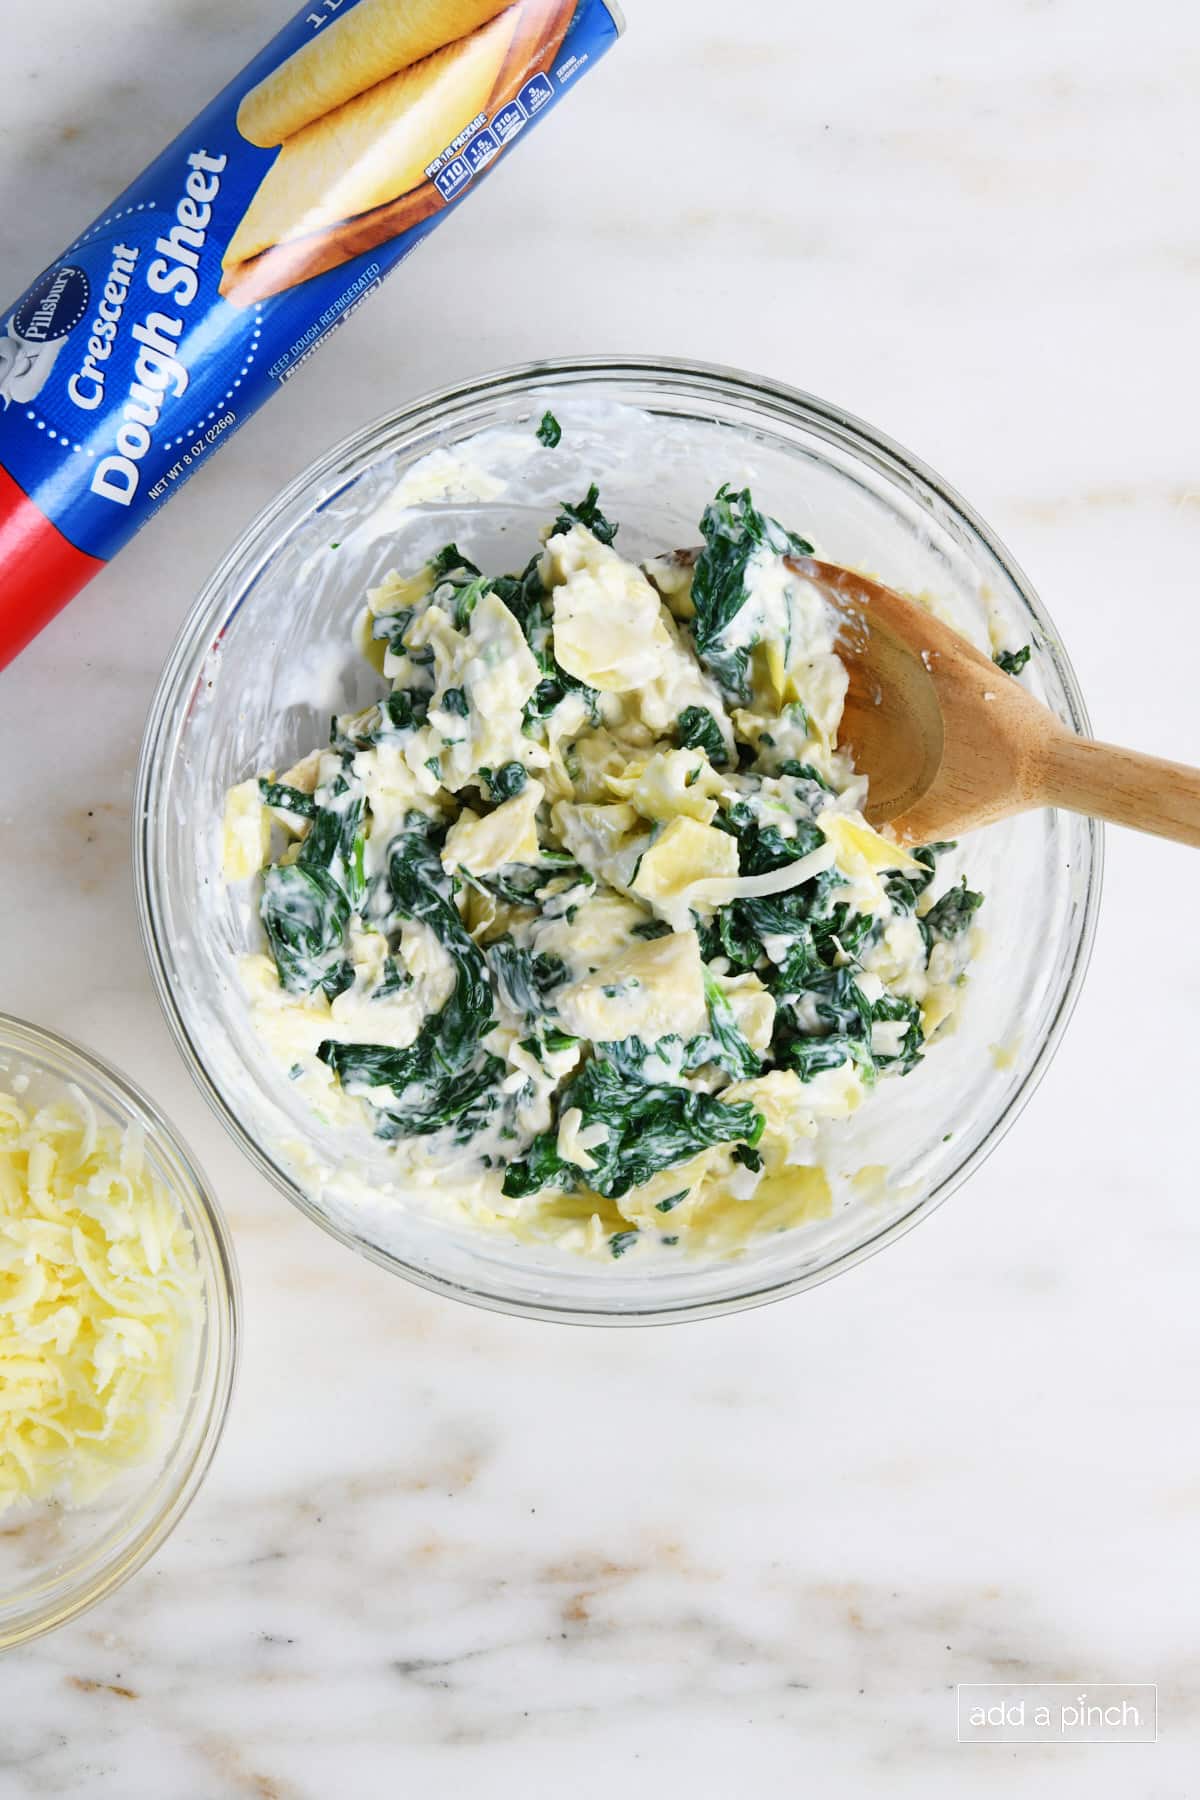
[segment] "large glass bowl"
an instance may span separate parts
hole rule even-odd
[[[178,1370],[178,1402],[156,1459],[129,1470],[91,1504],[65,1509],[56,1502],[20,1504],[0,1515],[0,1651],[65,1623],[106,1596],[138,1570],[177,1525],[197,1491],[217,1448],[229,1406],[236,1360],[239,1294],[233,1251],[224,1220],[189,1152],[144,1094],[87,1051],[24,1021],[0,1014],[0,1086],[16,1082],[23,1100],[34,1106],[62,1098],[70,1085],[82,1090],[102,1123],[143,1133],[147,1165],[173,1199],[194,1241],[203,1294],[203,1314]]]
[[[283,767],[326,737],[329,714],[375,698],[379,681],[351,647],[365,588],[391,567],[411,568],[452,537],[484,568],[520,567],[536,545],[536,525],[594,475],[627,555],[695,542],[701,509],[721,482],[751,483],[757,502],[815,540],[819,553],[945,607],[983,642],[989,613],[1013,644],[1034,639],[1031,685],[1070,726],[1086,731],[1084,704],[1057,634],[1027,581],[987,528],[938,477],[869,427],[817,399],[750,375],[697,365],[591,359],[512,369],[426,397],[366,428],[313,465],[260,516],[216,570],[185,623],[151,709],[139,770],[134,842],[141,920],[153,974],[167,1017],[195,1077],[224,1124],[259,1168],[330,1235],[422,1285],[489,1306],[563,1321],[664,1322],[776,1299],[848,1267],[934,1209],[976,1168],[1017,1115],[1057,1046],[1084,974],[1097,907],[1102,842],[1095,825],[1079,817],[1042,811],[989,829],[965,846],[972,883],[986,891],[987,948],[975,964],[958,1031],[905,1080],[884,1081],[847,1129],[847,1157],[890,1172],[829,1220],[759,1242],[730,1260],[639,1258],[595,1262],[455,1225],[416,1201],[342,1193],[313,1174],[313,1150],[329,1142],[257,1042],[237,980],[236,955],[256,942],[257,920],[244,890],[225,891],[219,876],[219,827],[226,789],[259,770]],[[481,434],[507,485],[489,500],[437,498],[438,481],[408,484],[409,505],[396,502],[397,481],[420,459],[447,450],[478,463],[482,451],[455,449]],[[548,406],[563,424],[562,446],[530,455],[534,425]]]

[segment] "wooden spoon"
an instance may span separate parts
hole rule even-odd
[[[806,557],[785,558],[794,573],[813,582],[844,617],[836,648],[850,678],[838,743],[869,778],[867,816],[874,825],[886,824],[902,844],[943,840],[1030,809],[1056,806],[1200,847],[1200,770],[1078,736],[988,657],[920,605],[854,571]],[[681,566],[693,565],[699,552],[685,549],[672,559]]]
[[[1058,806],[1200,847],[1200,770],[1078,736],[987,656],[917,603],[853,571],[805,557],[792,557],[788,566],[814,583],[844,617],[837,648],[850,677],[839,742],[870,780],[867,815],[908,844],[949,838],[1029,809]]]

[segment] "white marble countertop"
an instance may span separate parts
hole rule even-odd
[[[1073,652],[1099,733],[1198,762],[1200,483],[1196,462],[1197,68],[1193,11],[1180,0],[1086,0],[869,0],[857,7],[628,0],[629,37],[566,108],[197,479],[0,680],[2,1004],[93,1045],[148,1087],[201,1155],[235,1228],[245,1287],[245,1356],[227,1435],[199,1501],[148,1570],[102,1607],[0,1666],[0,1795],[127,1800],[320,1800],[413,1794],[836,1795],[1180,1795],[1193,1790],[1200,1701],[1194,1596],[1200,1497],[1196,1416],[1200,1219],[1191,1128],[1200,980],[1191,853],[1115,832],[1093,972],[1064,1048],[1019,1126],[965,1191],[922,1228],[846,1278],[765,1311],[664,1332],[569,1331],[482,1314],[414,1290],[333,1246],[250,1171],[191,1086],[156,1007],[135,926],[129,856],[131,782],[143,716],[176,627],[215,557],[287,476],[387,403],[491,366],[556,352],[655,351],[748,364],[843,403],[910,445],[968,494],[1034,577]],[[43,0],[6,14],[0,153],[0,249],[14,291],[90,218],[290,12],[289,0],[125,0],[121,7]],[[1158,1747],[991,1749],[955,1746],[953,1683],[1021,1678],[1160,1683]]]

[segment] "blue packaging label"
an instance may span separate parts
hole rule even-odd
[[[314,0],[0,319],[0,468],[71,546],[91,557],[107,560],[195,470],[476,186],[512,142],[562,98],[619,34],[615,15],[599,0]]]

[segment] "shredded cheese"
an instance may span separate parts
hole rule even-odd
[[[156,1455],[174,1410],[185,1353],[202,1314],[202,1287],[194,1243],[178,1208],[147,1162],[140,1132],[102,1124],[82,1090],[71,1084],[67,1097],[29,1113],[12,1093],[0,1087],[0,1514],[18,1501],[59,1497],[76,1506],[91,1501],[124,1471]]]

